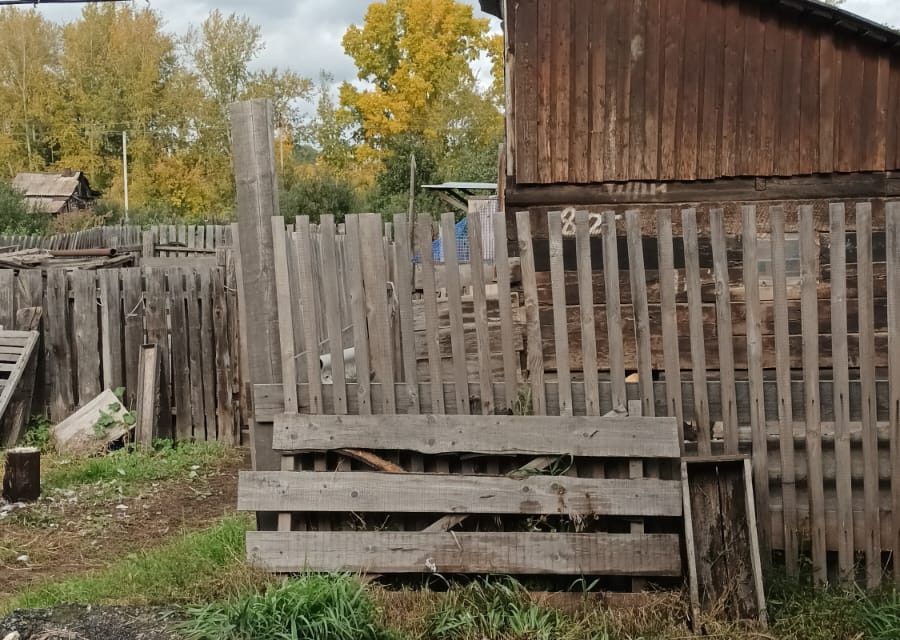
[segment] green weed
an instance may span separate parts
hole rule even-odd
[[[44,452],[49,451],[51,440],[51,423],[47,417],[42,415],[35,415],[30,419],[24,438],[24,442],[25,446],[37,448]]]
[[[129,606],[187,604],[230,597],[262,583],[266,579],[246,567],[244,560],[244,536],[250,525],[249,518],[236,517],[224,520],[212,530],[185,535],[166,545],[150,551],[130,555],[103,570],[59,583],[47,585],[29,590],[7,603],[0,604],[0,613],[23,608],[47,608],[63,604],[125,605]]]
[[[451,591],[442,607],[432,614],[427,625],[426,637],[435,640],[479,640],[484,637],[499,640],[554,640],[573,637],[572,633],[577,631],[577,625],[563,613],[555,610],[542,608],[531,602],[523,587],[517,582],[510,580],[484,580]]]
[[[66,489],[89,484],[114,481],[126,491],[142,484],[159,481],[216,466],[241,454],[218,443],[183,443],[173,444],[168,441],[159,441],[152,450],[129,446],[100,457],[74,460],[62,459],[51,459],[42,480],[45,490]]]
[[[264,593],[246,595],[223,602],[187,609],[191,619],[181,630],[189,640],[299,639],[320,640],[385,640],[396,637],[377,623],[377,608],[366,588],[354,577],[347,575],[323,575],[311,574],[269,587]]]

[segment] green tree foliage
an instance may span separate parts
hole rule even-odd
[[[295,178],[290,189],[282,189],[280,193],[280,204],[281,214],[291,223],[298,216],[308,216],[316,223],[322,214],[333,214],[338,221],[342,221],[345,215],[356,210],[356,191],[353,184],[347,180],[324,171],[317,171]]]
[[[0,234],[10,234],[19,235],[40,234],[44,233],[48,225],[48,216],[30,210],[19,192],[15,191],[10,185],[0,182]]]

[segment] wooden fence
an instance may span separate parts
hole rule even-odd
[[[802,553],[811,555],[816,578],[854,575],[856,551],[865,556],[864,577],[873,586],[881,580],[883,563],[900,544],[900,463],[893,461],[900,425],[900,203],[859,203],[821,207],[744,206],[734,220],[721,209],[610,212],[596,217],[584,212],[548,213],[546,248],[534,241],[530,213],[519,213],[515,222],[519,256],[514,277],[507,251],[507,219],[500,213],[493,219],[497,250],[493,284],[485,283],[486,265],[474,257],[465,293],[450,249],[448,264],[432,265],[429,251],[413,251],[430,245],[430,224],[411,231],[403,215],[393,221],[393,241],[384,241],[377,216],[349,216],[342,236],[327,217],[317,231],[301,218],[290,236],[277,218],[273,224],[284,384],[254,386],[254,416],[264,424],[280,413],[487,413],[528,410],[539,415],[602,415],[640,400],[644,416],[677,416],[689,454],[752,452],[763,557],[779,549],[789,572],[796,573]],[[331,357],[330,378],[322,383],[321,356]],[[478,220],[469,220],[472,247],[480,242]],[[534,269],[540,253],[547,256],[547,276]],[[342,268],[337,268],[335,246],[342,244]],[[344,368],[344,349],[351,347],[352,357]]]
[[[0,235],[0,251],[6,250],[39,248],[54,250],[71,250],[100,248],[131,249],[135,250],[140,249],[145,241],[144,228],[133,225],[118,225],[93,228],[77,232],[46,235]],[[153,225],[147,230],[152,233],[151,238],[158,244],[164,246],[181,246],[191,249],[191,253],[208,252],[214,255],[216,249],[231,246],[231,225]],[[165,257],[185,254],[165,251],[159,254]]]
[[[135,268],[92,271],[38,270],[0,270],[0,325],[11,326],[18,308],[43,307],[43,357],[39,363],[35,407],[45,409],[53,421],[60,421],[104,390],[125,387],[129,406],[133,406],[139,377],[139,354],[143,343],[157,343],[162,351],[163,370],[174,409],[171,425],[162,422],[160,436],[170,435],[180,439],[219,440],[228,443],[239,442],[240,422],[237,400],[240,390],[237,307],[233,264],[209,268]]]

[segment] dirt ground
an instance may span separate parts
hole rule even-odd
[[[180,532],[189,532],[208,528],[222,517],[235,511],[238,470],[249,468],[249,461],[245,459],[196,475],[154,483],[143,488],[139,494],[130,497],[110,496],[108,488],[88,486],[77,491],[61,492],[14,512],[0,521],[0,602],[34,584],[60,580],[107,566],[114,561],[131,553],[158,546]]]

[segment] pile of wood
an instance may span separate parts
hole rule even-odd
[[[136,254],[129,252],[120,253],[115,249],[54,250],[40,249],[34,248],[0,253],[0,268],[21,269],[57,268],[91,270],[134,266],[136,262]]]

